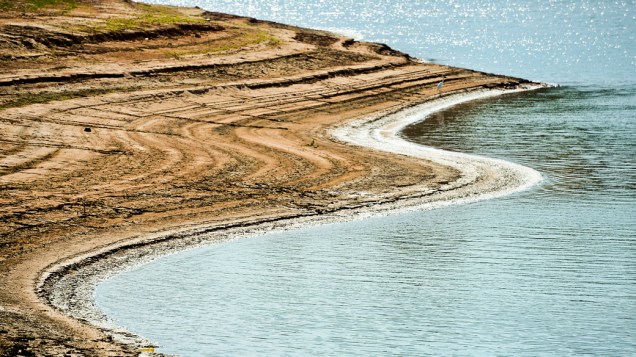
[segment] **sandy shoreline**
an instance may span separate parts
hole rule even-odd
[[[112,272],[112,263],[137,260],[146,248],[136,251],[123,248],[144,247],[153,240],[159,254],[219,239],[296,226],[348,219],[436,202],[442,204],[477,199],[470,183],[479,177],[498,177],[514,184],[480,185],[478,191],[492,196],[512,191],[533,181],[505,163],[473,157],[469,160],[406,144],[393,137],[400,125],[418,118],[389,116],[423,104],[416,111],[441,109],[427,107],[440,96],[435,86],[445,78],[441,107],[457,100],[540,85],[523,79],[422,62],[382,44],[362,42],[327,32],[190,8],[147,5],[121,0],[60,2],[56,5],[22,7],[28,0],[8,3],[0,14],[0,56],[3,68],[0,84],[0,270],[0,356],[31,352],[35,355],[137,355],[136,347],[121,343],[83,319],[94,319],[95,312],[73,318],[62,310],[90,311],[90,292],[51,289],[55,282],[89,277],[69,262],[88,261],[106,265],[99,269]],[[398,125],[384,129],[382,117]],[[400,150],[401,154],[384,151],[387,146]],[[369,126],[362,126],[359,118],[369,118]],[[87,295],[79,299],[72,298],[73,293]]]
[[[365,117],[331,131],[334,138],[347,143],[430,160],[456,168],[462,172],[462,178],[437,189],[421,187],[421,194],[404,197],[392,202],[380,202],[363,207],[341,210],[329,213],[288,219],[284,218],[244,224],[236,227],[204,227],[150,237],[100,249],[50,267],[42,274],[38,287],[38,294],[49,303],[72,317],[94,325],[110,335],[116,341],[138,347],[154,346],[152,342],[125,329],[117,326],[94,305],[94,291],[97,284],[111,276],[167,255],[209,244],[263,234],[268,232],[290,230],[310,226],[355,220],[371,216],[394,214],[414,210],[428,210],[450,205],[464,204],[498,197],[525,190],[540,182],[541,174],[530,168],[501,160],[426,147],[406,141],[399,136],[399,132],[407,125],[424,120],[434,113],[465,102],[518,92],[543,88],[539,84],[513,90],[477,90],[441,98],[393,113],[381,113]]]

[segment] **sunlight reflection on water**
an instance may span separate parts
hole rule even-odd
[[[195,2],[211,9],[315,27],[342,28],[424,58],[489,71],[570,84],[561,88],[500,98],[481,103],[464,105],[444,112],[406,130],[406,137],[422,144],[502,158],[532,167],[544,173],[547,181],[530,191],[496,200],[427,212],[413,213],[326,226],[225,243],[174,255],[122,274],[99,285],[96,298],[100,307],[120,324],[165,346],[159,351],[187,355],[352,355],[504,355],[525,356],[632,355],[636,353],[636,198],[636,101],[635,60],[636,8],[633,1],[432,1],[427,3],[407,1],[222,1]],[[196,4],[190,0],[172,0],[163,3]]]

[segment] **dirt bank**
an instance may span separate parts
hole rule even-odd
[[[525,84],[523,80],[420,62],[382,45],[357,42],[334,34],[193,9],[151,6],[124,1],[54,1],[52,6],[37,7],[27,0],[0,4],[5,7],[0,19],[0,223],[0,352],[4,355],[123,355],[139,353],[133,347],[112,341],[108,335],[47,305],[38,295],[35,287],[42,271],[56,263],[109,244],[195,227],[221,227],[320,214],[411,196],[424,184],[434,190],[461,178],[456,169],[430,161],[353,146],[332,139],[326,131],[366,115],[415,105],[439,96],[435,85],[445,76],[443,96],[477,88],[510,88]]]

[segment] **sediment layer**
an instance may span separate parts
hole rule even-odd
[[[329,130],[378,113],[390,113],[438,98],[479,89],[512,88],[530,84],[525,80],[421,62],[383,45],[359,42],[329,33],[192,9],[149,6],[113,0],[99,3],[83,2],[70,8],[46,8],[23,14],[24,9],[6,12],[0,20],[0,171],[0,350],[5,355],[136,355],[136,347],[113,340],[108,333],[52,307],[42,295],[42,273],[89,252],[152,237],[172,238],[199,229],[211,231],[290,219],[316,216],[396,201],[422,194],[422,187],[443,191],[464,176],[455,166],[353,145],[334,138]],[[444,77],[442,93],[435,86]],[[75,274],[71,264],[63,274]]]

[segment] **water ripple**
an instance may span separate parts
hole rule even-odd
[[[412,54],[450,64],[568,84],[560,88],[465,105],[439,113],[403,132],[411,141],[455,151],[472,152],[517,162],[541,171],[546,179],[541,186],[520,194],[464,206],[331,225],[231,242],[170,256],[118,276],[97,286],[97,303],[116,322],[165,346],[161,351],[191,356],[222,355],[328,356],[409,355],[498,356],[623,356],[636,354],[636,202],[636,85],[634,81],[636,17],[633,1],[388,1],[254,1],[206,0],[198,5],[220,11],[233,12],[314,27],[343,28],[368,40],[381,41]],[[174,0],[170,2],[194,5],[190,0]]]

